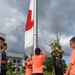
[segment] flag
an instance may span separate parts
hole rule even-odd
[[[32,46],[33,46],[33,29],[34,25],[33,20],[33,7],[34,3],[33,5],[34,0],[31,0],[30,3],[29,9],[28,12],[27,20],[25,28],[25,49],[28,54],[30,52],[26,49],[29,48]]]

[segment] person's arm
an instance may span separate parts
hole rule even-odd
[[[6,64],[7,62],[8,61],[1,60],[1,64]]]
[[[7,58],[7,64],[10,64],[11,62],[12,61]]]
[[[72,64],[70,63],[67,68],[66,73],[63,75],[69,75],[71,67],[72,67]]]
[[[28,57],[27,60],[25,61],[25,65],[29,59]]]
[[[45,58],[47,56],[45,52],[42,50],[41,51],[41,52],[44,56],[45,54]]]
[[[2,51],[2,55],[1,58],[2,56],[1,60],[1,64],[6,64],[7,62],[5,53]],[[4,59],[4,57],[5,57],[5,58]]]
[[[58,54],[63,54],[61,53],[63,52],[56,47],[55,49],[60,53]]]
[[[53,57],[53,54],[55,50],[54,50],[50,53]]]
[[[7,63],[7,64],[11,64],[9,63],[11,62],[8,58]]]

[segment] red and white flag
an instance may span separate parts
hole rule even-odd
[[[27,20],[25,28],[25,50],[29,47],[33,46],[33,25],[34,27],[33,18],[33,7],[34,3],[33,5],[34,1],[35,0],[31,0],[30,3],[30,7],[29,7]]]

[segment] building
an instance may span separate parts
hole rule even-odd
[[[11,62],[13,66],[11,67],[16,67],[12,69],[13,73],[21,73],[22,71],[22,66],[23,54],[14,53],[10,52],[5,52],[7,53],[7,57],[10,61],[11,59]],[[0,37],[4,38],[5,40],[6,38],[6,34],[5,33],[1,33],[0,31]],[[1,49],[0,51],[0,61],[1,59]],[[1,63],[0,65],[1,67]]]
[[[0,31],[0,37],[1,37],[5,39],[6,39],[6,34],[5,33],[1,33]]]
[[[15,73],[21,73],[22,71],[22,62],[23,56],[24,55],[15,53],[7,52],[6,51],[8,59],[12,61],[11,62],[13,66],[11,67],[16,67],[12,69],[12,72]]]

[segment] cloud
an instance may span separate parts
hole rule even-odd
[[[0,23],[0,32],[7,34],[6,35],[6,41],[8,45],[8,50],[6,51],[11,51],[15,52],[24,53],[24,34],[25,20],[25,16],[23,15],[19,12],[18,13],[18,9],[16,8],[11,7],[13,6],[9,6],[11,5],[6,2],[1,0],[0,4],[1,2],[1,8],[2,12],[1,10],[0,14],[1,12],[0,16],[0,20],[1,18]]]
[[[42,7],[40,2],[39,5],[39,10],[38,8],[39,14],[38,12],[39,16],[39,21],[38,19],[39,23],[38,26],[39,24],[39,36],[40,34],[39,38],[41,41],[41,43],[44,43],[43,47],[44,46],[45,48],[45,45],[49,45],[52,41],[52,38],[57,38],[55,36],[57,33],[58,31],[58,35],[62,38],[60,38],[60,42],[63,47],[62,49],[63,49],[65,53],[63,54],[68,55],[70,55],[71,51],[71,49],[69,45],[69,40],[74,36],[75,36],[74,34],[75,30],[75,24],[74,26],[75,22],[74,23],[75,15],[74,17],[75,8],[74,10],[75,2],[74,0],[73,1],[69,0],[68,1],[62,0],[64,1],[60,0],[48,0],[48,3],[47,4],[43,4]],[[70,22],[73,24],[70,26],[68,26],[69,21]],[[42,1],[45,2],[44,0]],[[60,35],[61,33],[61,37]],[[42,37],[42,40],[41,39]]]
[[[65,53],[63,54],[68,55],[69,55],[71,51],[71,49],[69,45],[69,41],[74,35],[75,37],[74,31],[75,33],[75,24],[74,26],[75,22],[74,23],[75,19],[75,15],[74,17],[75,11],[75,0],[47,0],[48,1],[44,0],[38,0],[38,44],[40,48],[44,49],[45,52],[49,55],[50,55],[51,49],[49,45],[53,40],[53,38],[56,39],[56,37],[57,31],[60,37],[60,42],[63,47],[62,49],[63,49]],[[6,41],[8,44],[8,51],[18,52],[21,53],[25,53],[24,48],[24,30],[27,17],[29,5],[30,0],[10,0],[12,1],[8,0],[0,0],[0,32],[2,32],[6,34]],[[71,25],[68,24],[71,23]]]

